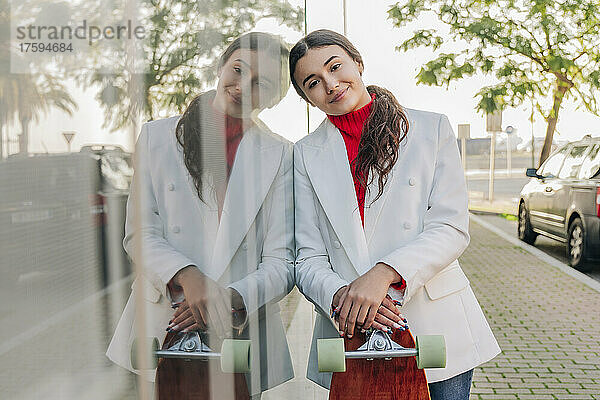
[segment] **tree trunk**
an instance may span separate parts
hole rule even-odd
[[[19,153],[22,154],[28,154],[28,145],[29,127],[29,123],[30,119],[28,118],[21,118],[20,122],[21,122],[22,133],[19,136]]]
[[[564,97],[567,92],[571,88],[572,84],[565,82],[558,81],[557,86],[553,94],[553,106],[547,119],[547,129],[544,144],[540,155],[539,166],[547,159],[550,153],[553,140],[553,136],[558,119],[559,111]]]

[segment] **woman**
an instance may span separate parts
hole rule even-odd
[[[233,41],[220,58],[217,71],[218,81],[216,89],[196,97],[181,116],[145,123],[136,144],[136,169],[127,207],[125,250],[142,272],[134,281],[133,290],[107,352],[112,361],[136,373],[145,374],[131,367],[130,348],[134,337],[158,337],[161,343],[167,333],[196,329],[209,330],[219,336],[231,336],[232,332],[251,339],[253,373],[246,377],[251,396],[294,377],[291,362],[277,303],[293,288],[293,227],[292,144],[269,130],[254,117],[262,109],[273,106],[281,100],[289,87],[287,71],[288,49],[282,40],[269,34],[254,32],[242,36]],[[137,290],[145,302],[135,307]],[[241,318],[232,320],[232,308]],[[136,320],[145,314],[145,322]],[[146,378],[154,380],[153,371]]]
[[[316,364],[316,339],[341,335],[351,337],[356,329],[393,327],[403,329],[401,321],[405,316],[414,335],[441,334],[445,336],[447,351],[447,368],[426,370],[432,399],[468,399],[473,368],[491,359],[499,353],[499,348],[457,259],[469,243],[466,188],[455,138],[446,115],[402,108],[390,92],[377,86],[365,86],[362,80],[363,61],[358,51],[344,36],[328,30],[317,30],[302,38],[290,51],[290,74],[293,85],[300,96],[326,113],[327,117],[315,131],[295,144],[294,164],[296,255],[296,283],[301,291],[319,310],[309,362],[308,378],[328,388],[332,374],[317,373]],[[401,305],[402,315],[389,306],[388,295]]]

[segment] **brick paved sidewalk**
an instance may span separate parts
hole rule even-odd
[[[504,353],[475,370],[471,399],[600,399],[600,293],[583,284],[473,222],[470,228],[471,244],[460,259],[461,265],[466,274]]]

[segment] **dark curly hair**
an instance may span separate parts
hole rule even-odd
[[[203,118],[211,112],[210,103],[214,98],[214,92],[207,92],[194,97],[180,118],[176,127],[175,133],[177,141],[183,150],[184,163],[193,180],[199,198],[203,201],[202,194],[202,181],[201,176],[204,170],[202,153],[206,154],[207,149],[203,149],[203,144],[219,142],[203,136],[203,133],[213,135],[224,129],[222,121],[210,121],[214,118]],[[278,91],[274,94],[267,107],[271,107],[278,103],[285,95],[289,87],[289,81],[287,63],[289,52],[288,45],[278,36],[262,32],[250,32],[239,37],[232,41],[220,57],[218,64],[219,70],[226,63],[234,52],[239,49],[246,49],[254,51],[264,51],[271,57],[281,61]]]
[[[356,158],[350,161],[361,185],[365,190],[369,190],[369,185],[377,174],[378,184],[378,192],[373,202],[377,200],[382,194],[390,172],[397,160],[400,142],[405,139],[409,129],[409,121],[407,115],[392,93],[385,89],[371,84],[366,90],[371,94],[375,94],[370,114],[364,126]],[[305,100],[310,103],[306,95],[294,78],[294,74],[298,61],[306,54],[309,49],[335,45],[340,46],[355,61],[364,66],[363,60],[359,52],[345,36],[330,30],[322,29],[310,33],[295,44],[290,51],[289,60],[289,65],[291,81],[297,93]],[[368,181],[369,171],[371,175]]]

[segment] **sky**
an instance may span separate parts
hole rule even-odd
[[[485,117],[475,111],[476,101],[474,95],[483,86],[495,83],[493,77],[479,75],[459,81],[448,88],[417,85],[415,78],[421,66],[435,56],[430,49],[417,49],[399,53],[394,47],[410,36],[414,29],[436,28],[442,34],[445,28],[433,18],[420,18],[418,22],[408,27],[394,28],[387,18],[387,11],[393,1],[375,1],[347,0],[347,36],[361,53],[365,64],[363,78],[366,84],[375,84],[386,88],[393,92],[402,106],[447,114],[456,133],[458,124],[471,124],[471,137],[485,137]],[[71,117],[58,110],[51,110],[49,114],[31,125],[29,152],[62,152],[67,150],[67,145],[62,135],[62,131],[76,131],[71,147],[74,152],[85,144],[117,144],[131,151],[134,138],[128,129],[112,132],[102,127],[103,113],[95,99],[95,91],[78,89],[72,82],[67,82],[69,90],[79,105],[78,110]],[[282,102],[272,109],[263,111],[260,116],[273,131],[295,142],[319,125],[325,114],[310,106],[308,129],[306,120],[307,106],[291,87],[289,92]],[[586,134],[600,137],[600,118],[582,110],[578,111],[573,103],[566,101],[560,115],[555,138],[561,140],[578,140]],[[343,33],[343,0],[329,1],[307,0],[308,31],[325,27]],[[514,134],[526,140],[531,137],[530,107],[525,106],[504,111],[502,127],[511,126],[517,129]],[[254,29],[280,34],[289,42],[293,43],[301,38],[302,34],[280,26],[271,20],[264,20]],[[533,129],[536,138],[545,136],[546,124],[540,115],[536,114]],[[9,127],[9,134],[14,144],[20,127]],[[302,5],[304,1],[290,0],[293,5]]]

